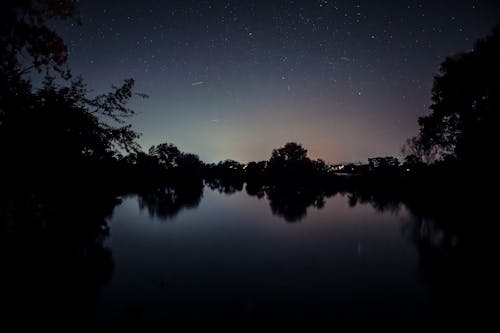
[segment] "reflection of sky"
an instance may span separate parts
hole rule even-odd
[[[139,91],[149,94],[150,99],[133,103],[140,114],[131,121],[142,134],[141,143],[145,148],[163,141],[173,142],[183,150],[199,154],[206,162],[231,158],[243,161],[267,159],[273,149],[293,140],[303,143],[313,157],[322,157],[330,161],[364,161],[374,155],[397,154],[404,140],[417,133],[417,118],[425,113],[429,104],[432,79],[444,57],[458,51],[471,49],[474,40],[487,34],[500,19],[500,5],[495,1],[389,1],[327,1],[323,0],[271,1],[119,1],[80,1],[83,26],[60,28],[71,49],[71,65],[75,74],[82,74],[92,88],[101,91],[127,77],[135,77]]]
[[[418,274],[418,255],[410,240],[402,233],[403,223],[410,217],[404,208],[397,214],[376,212],[370,205],[358,205],[354,208],[349,208],[345,197],[338,195],[326,201],[326,206],[320,210],[310,208],[305,219],[297,223],[288,223],[271,213],[267,200],[248,196],[243,192],[228,196],[206,189],[201,203],[197,208],[185,210],[169,221],[150,217],[146,210],[140,211],[136,197],[129,197],[115,211],[110,223],[111,235],[109,242],[115,266],[112,279],[103,290],[97,314],[104,321],[111,321],[131,307],[144,310],[143,322],[161,320],[169,321],[181,315],[211,312],[225,318],[228,313],[237,316],[248,311],[283,311],[287,313],[337,309],[362,316],[375,310],[380,316],[380,322],[397,331],[405,331],[397,325],[427,326],[429,318],[425,288]],[[367,325],[361,319],[355,325]],[[402,309],[401,304],[413,305]]]

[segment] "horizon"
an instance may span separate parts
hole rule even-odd
[[[496,196],[480,195],[498,175],[484,171],[496,147],[500,89],[500,1],[426,1],[269,0],[145,0],[141,1],[81,0],[4,1],[0,5],[0,171],[4,177],[0,191],[0,254],[5,269],[1,277],[4,327],[24,331],[68,331],[69,327],[80,332],[122,331],[141,332],[168,330],[321,331],[328,327],[342,331],[449,332],[490,327],[491,307],[485,298],[494,288],[495,244],[492,220]]]
[[[406,139],[418,133],[418,118],[429,113],[433,77],[438,74],[440,64],[447,56],[472,49],[476,39],[486,37],[500,20],[500,5],[494,1],[423,1],[419,3],[386,1],[382,3],[341,1],[245,2],[176,1],[165,3],[150,0],[139,3],[124,1],[118,6],[109,1],[79,3],[82,26],[65,22],[56,26],[70,48],[69,65],[74,75],[82,75],[91,90],[107,91],[112,84],[118,85],[124,78],[135,78],[137,91],[150,95],[146,100],[134,99],[130,105],[139,113],[129,121],[141,135],[139,142],[143,149],[164,142],[172,143],[184,151],[194,153],[208,163],[231,159],[243,162],[266,160],[274,149],[292,141],[303,144],[312,159],[321,158],[331,163],[345,163],[363,161],[376,156],[401,156],[400,151]]]

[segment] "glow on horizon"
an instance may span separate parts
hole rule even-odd
[[[266,103],[261,102],[254,106],[255,111],[243,110],[252,106],[241,106],[242,110],[236,115],[232,112],[219,112],[216,122],[210,112],[201,119],[194,120],[189,116],[194,112],[184,111],[181,107],[180,112],[166,112],[158,117],[159,112],[151,112],[157,116],[151,118],[152,123],[147,125],[149,129],[148,133],[144,134],[141,143],[145,149],[160,142],[168,142],[176,144],[181,150],[198,154],[205,162],[215,162],[227,159],[232,159],[243,162],[266,160],[270,157],[273,149],[281,147],[287,142],[296,142],[302,144],[308,151],[309,158],[321,158],[332,163],[366,161],[368,157],[376,156],[397,155],[405,138],[405,133],[388,130],[387,125],[373,119],[367,123],[364,111],[349,110],[349,106],[344,106],[344,111],[328,112],[328,105],[323,105],[321,109],[314,110],[312,106],[296,104],[292,105],[286,101],[272,106],[273,100]],[[376,144],[366,145],[365,140]],[[216,104],[208,109],[218,109]],[[265,116],[272,112],[270,119]],[[356,135],[361,131],[363,136]],[[380,139],[385,136],[386,142]],[[359,147],[367,147],[360,151]],[[207,110],[207,106],[201,107]],[[287,110],[280,112],[275,110]],[[148,115],[144,113],[140,117]]]
[[[310,158],[321,158],[331,163],[364,161],[373,156],[398,156],[406,139],[417,134],[417,119],[428,112],[432,81],[445,57],[473,47],[474,40],[487,35],[500,20],[500,2],[492,0],[476,1],[469,0],[439,1],[423,0],[417,8],[413,1],[360,1],[339,0],[334,2],[303,0],[291,2],[269,1],[245,1],[201,2],[196,0],[170,1],[122,1],[118,7],[115,0],[80,1],[81,25],[61,25],[60,32],[68,43],[70,54],[69,65],[75,75],[81,74],[92,90],[101,92],[129,77],[136,79],[137,91],[150,95],[148,100],[134,101],[131,106],[140,113],[130,121],[134,128],[143,134],[139,141],[143,149],[165,141],[177,145],[181,150],[197,154],[207,163],[231,158],[242,162],[269,159],[272,150],[290,141],[301,143],[309,151]]]

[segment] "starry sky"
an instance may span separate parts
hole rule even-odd
[[[212,162],[230,158],[243,162],[268,159],[272,150],[290,141],[301,142],[309,151],[310,158],[320,157],[330,162],[354,162],[377,156],[398,156],[405,139],[418,134],[417,118],[428,113],[433,78],[445,56],[472,49],[476,39],[488,35],[496,24],[500,23],[500,2],[448,0],[416,1],[286,0],[239,1],[221,0],[143,0],[139,1],[79,0],[82,26],[70,22],[55,26],[70,48],[70,67],[74,75],[82,75],[92,92],[102,92],[130,77],[135,78],[137,91],[148,94],[149,99],[135,99],[131,105],[139,114],[130,120],[136,130],[142,133],[140,143],[146,151],[151,145],[166,141],[176,144],[181,150],[198,154],[203,161]]]

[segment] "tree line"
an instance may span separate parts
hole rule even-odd
[[[312,160],[307,155],[307,150],[297,143],[290,142],[272,151],[269,160],[243,164],[230,159],[215,164],[205,164],[194,154],[182,152],[172,143],[161,143],[144,152],[137,141],[140,136],[126,120],[136,113],[126,105],[133,97],[146,98],[145,94],[134,92],[134,79],[127,79],[119,86],[113,86],[111,91],[91,97],[82,78],[73,78],[67,65],[68,51],[64,41],[47,23],[52,20],[72,20],[79,24],[78,10],[74,1],[3,1],[1,5],[0,24],[0,154],[2,162],[0,170],[6,181],[16,185],[53,182],[104,185],[174,182],[195,183],[205,179],[209,184],[237,184],[242,181],[257,184],[274,184],[299,186],[330,183],[340,171],[321,159]],[[360,176],[401,177],[417,174],[431,174],[443,169],[472,169],[487,162],[493,149],[499,107],[500,85],[500,26],[495,28],[492,35],[478,41],[473,50],[448,57],[442,64],[440,72],[434,79],[430,114],[419,119],[420,130],[419,135],[408,140],[403,148],[404,159],[402,163],[395,157],[371,157],[365,165],[346,165],[342,172]],[[34,87],[29,77],[36,72],[46,78],[40,86]]]

